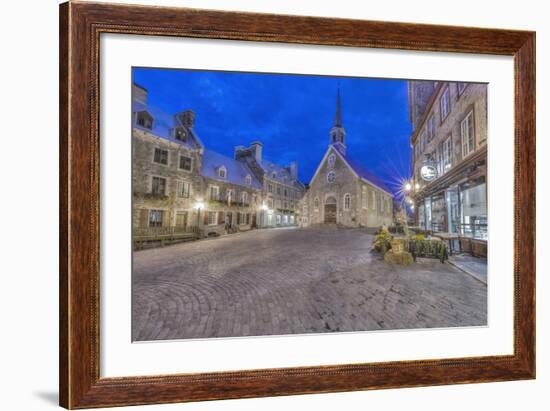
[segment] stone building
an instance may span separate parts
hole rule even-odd
[[[334,125],[330,131],[328,147],[310,183],[309,188],[301,204],[302,213],[301,224],[305,226],[320,224],[336,224],[349,227],[368,227],[375,228],[392,225],[393,219],[393,196],[391,192],[381,180],[356,161],[349,155],[346,143],[346,133],[343,126],[339,92],[337,97],[335,121]]]
[[[262,143],[254,142],[248,150],[242,146],[236,147],[234,157],[229,157],[206,148],[194,129],[195,116],[193,111],[187,110],[173,116],[173,123],[169,129],[157,123],[147,107],[147,90],[137,85],[133,85],[132,117],[133,122],[132,133],[133,233],[135,247],[170,243],[203,236],[219,235],[261,227],[296,225],[296,205],[303,195],[304,187],[298,180],[296,162],[284,168],[262,159]]]
[[[270,227],[294,225],[298,223],[300,211],[298,205],[303,196],[305,191],[305,186],[298,180],[298,168],[296,160],[292,162],[287,166],[282,166],[274,163],[263,158],[263,146],[261,142],[253,142],[249,147],[239,146],[235,148],[235,158],[245,162],[250,168],[261,183],[264,201],[259,218],[259,224],[264,227]]]
[[[413,129],[411,141],[413,164],[413,181],[411,185],[411,196],[414,203],[416,224],[427,230],[437,233],[447,233],[487,240],[487,84],[473,83],[421,81],[409,81],[409,114]]]

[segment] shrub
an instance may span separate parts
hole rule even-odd
[[[391,247],[392,236],[388,230],[383,228],[376,235],[373,241],[373,248],[378,252],[382,252],[384,255]]]
[[[443,264],[448,258],[448,251],[446,243],[440,240],[428,239],[430,240],[422,239],[414,239],[418,236],[414,236],[409,242],[409,250],[412,254],[415,261],[417,257],[425,257],[438,258]]]
[[[403,265],[409,265],[413,263],[413,256],[408,252],[404,252],[394,253],[394,251],[393,250],[389,250],[384,256],[384,261],[388,263]]]

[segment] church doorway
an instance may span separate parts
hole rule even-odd
[[[333,197],[328,197],[325,202],[324,211],[324,223],[327,224],[334,224],[338,221],[336,221],[337,208],[336,199]]]

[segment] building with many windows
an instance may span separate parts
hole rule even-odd
[[[339,92],[337,97],[335,121],[334,125],[330,131],[328,147],[309,185],[308,191],[301,204],[302,210],[301,224],[305,226],[321,224],[336,224],[348,227],[370,227],[375,228],[392,225],[393,221],[393,196],[391,192],[381,180],[356,161],[349,155],[346,143],[346,134],[342,121],[340,98]]]
[[[415,209],[415,220],[417,225],[434,233],[444,233],[477,239],[483,241],[487,239],[487,84],[473,83],[421,81],[409,81],[409,114],[413,129],[411,140],[413,163],[413,180],[411,186],[411,196]]]
[[[297,223],[297,203],[303,197],[304,187],[298,180],[296,162],[284,167],[262,159],[262,143],[254,142],[249,149],[239,146],[235,148],[234,157],[229,157],[206,148],[194,129],[195,118],[194,111],[188,110],[174,115],[172,127],[167,128],[157,125],[147,106],[147,90],[134,84],[132,108],[133,123],[132,132],[132,145],[133,219],[134,243],[136,247],[181,241],[198,236],[219,235],[261,227],[291,226]]]

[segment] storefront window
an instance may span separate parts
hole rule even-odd
[[[486,184],[483,183],[473,187],[461,190],[461,200],[462,218],[461,231],[463,235],[479,239],[487,239],[487,209],[486,188]]]
[[[458,233],[461,221],[460,220],[460,211],[458,193],[456,188],[448,190],[446,194],[447,198],[448,227],[448,231],[452,233]]]
[[[430,230],[432,226],[432,222],[431,203],[431,198],[429,197],[425,199],[425,226],[427,230]]]
[[[437,232],[441,232],[446,231],[447,213],[444,196],[442,194],[432,197],[431,206],[431,227],[427,228]]]
[[[424,205],[420,205],[418,209],[418,223],[419,227],[425,228],[425,209]]]

